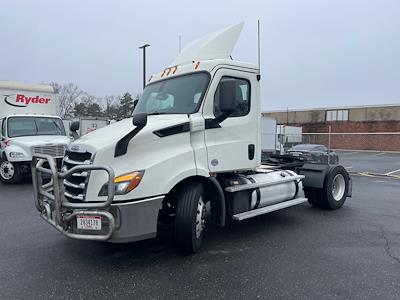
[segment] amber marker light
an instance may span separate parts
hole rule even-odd
[[[128,193],[137,187],[141,181],[142,177],[143,179],[144,171],[142,170],[140,171],[136,171],[129,173],[124,174],[119,176],[114,179],[115,187],[115,195],[123,195]],[[107,183],[102,186],[102,187],[99,193],[99,196],[107,196],[108,187]]]

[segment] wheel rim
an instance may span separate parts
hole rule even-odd
[[[346,186],[344,177],[342,174],[338,174],[334,177],[332,185],[332,195],[335,201],[340,201],[342,198],[345,192],[345,188]]]
[[[205,204],[202,198],[203,197],[200,197],[198,202],[196,218],[196,238],[200,238],[205,226],[206,208]]]
[[[0,166],[0,173],[1,177],[7,180],[11,179],[14,175],[14,167],[12,163],[8,162],[2,162]]]

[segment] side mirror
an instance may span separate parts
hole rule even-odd
[[[114,153],[114,157],[122,156],[122,155],[126,154],[128,147],[129,143],[131,140],[133,138],[146,126],[147,122],[147,113],[137,113],[132,116],[132,123],[135,127],[135,128],[119,140],[116,145]]]
[[[219,105],[220,109],[224,114],[229,115],[233,113],[236,107],[236,81],[233,79],[224,79],[224,80],[220,82],[220,88],[219,86],[220,92],[220,101]]]
[[[74,122],[73,120],[70,124],[70,130],[71,132],[75,132],[79,130],[80,126],[80,122],[76,120]]]
[[[138,103],[138,99],[135,99],[133,102],[133,110],[134,110]]]
[[[132,124],[137,127],[142,128],[147,124],[147,113],[137,113],[133,115],[132,120]]]

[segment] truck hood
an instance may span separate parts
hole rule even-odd
[[[26,136],[20,137],[10,138],[11,142],[11,145],[16,145],[26,147],[30,147],[44,145],[56,145],[61,144],[65,145],[69,144],[70,140],[68,136],[61,136],[47,135],[45,136]]]
[[[77,144],[90,146],[94,148],[96,152],[102,149],[107,148],[111,145],[115,146],[118,141],[127,134],[132,131],[135,127],[132,123],[132,117],[109,125],[87,134],[81,137],[72,143],[71,146]],[[149,115],[148,117],[146,126],[132,139],[133,141],[137,137],[142,136],[157,130],[176,125],[188,122],[188,116],[184,114],[175,114],[173,115]]]

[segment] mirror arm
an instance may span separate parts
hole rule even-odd
[[[213,119],[206,119],[205,122],[205,129],[219,128],[221,127],[220,124],[221,123],[229,117],[234,111],[233,109],[232,112],[223,113],[223,114],[218,117],[217,117]]]
[[[132,120],[134,126],[136,126],[135,128],[119,140],[116,144],[116,146],[114,152],[114,157],[118,157],[126,154],[127,152],[128,146],[130,141],[146,126],[147,122],[147,114],[145,113],[137,113],[139,114],[133,115]],[[138,123],[135,123],[135,118],[139,118]]]

